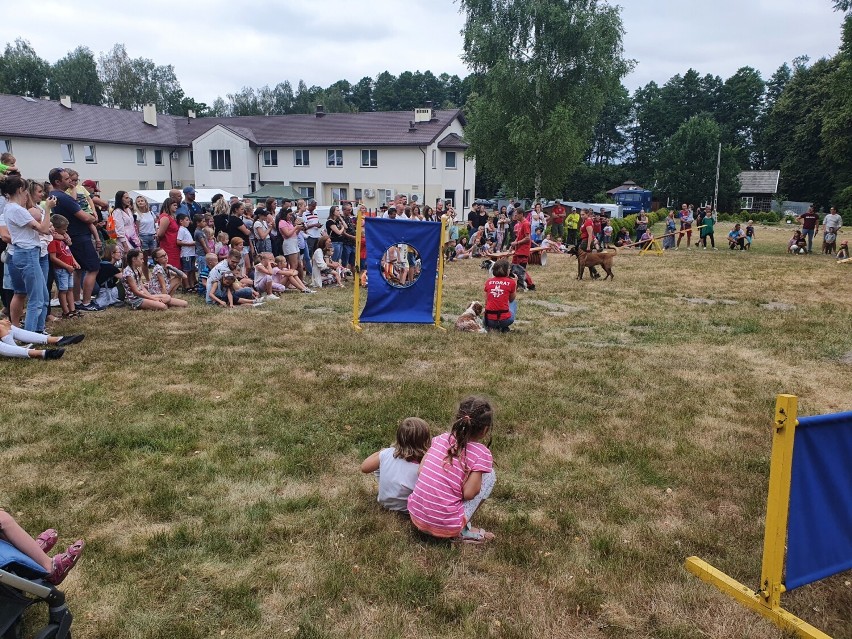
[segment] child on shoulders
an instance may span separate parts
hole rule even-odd
[[[403,420],[396,431],[396,441],[394,445],[374,453],[363,461],[360,468],[362,473],[374,473],[378,480],[378,504],[389,510],[408,513],[408,498],[417,483],[421,460],[432,443],[428,425],[422,418],[410,417]]]
[[[421,463],[418,481],[408,500],[408,506],[412,522],[420,531],[439,538],[450,538],[454,541],[478,544],[495,538],[492,533],[471,527],[470,522],[478,508],[490,494],[495,483],[492,455],[484,440],[489,440],[493,424],[493,410],[489,401],[479,397],[468,397],[460,403],[450,431],[435,437]]]

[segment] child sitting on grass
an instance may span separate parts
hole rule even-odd
[[[210,297],[221,306],[232,308],[236,305],[250,305],[259,306],[264,303],[256,299],[257,294],[244,287],[240,287],[234,274],[230,271],[223,274],[220,281],[214,282],[211,287]]]
[[[421,464],[418,481],[408,500],[408,506],[412,522],[422,532],[441,538],[450,538],[458,542],[478,544],[495,538],[492,533],[471,527],[470,522],[479,506],[490,494],[495,483],[491,451],[482,441],[490,438],[493,422],[493,410],[489,400],[473,396],[465,399],[460,404],[450,431],[434,438]]]
[[[393,447],[385,448],[371,455],[363,461],[360,468],[362,473],[374,473],[378,480],[378,504],[389,510],[408,513],[408,497],[412,492],[418,479],[420,462],[430,446],[431,438],[428,425],[422,418],[410,417],[403,420],[396,431],[396,441]]]
[[[25,532],[9,513],[0,508],[0,537],[41,566],[48,573],[44,580],[54,585],[59,585],[76,564],[83,551],[85,543],[82,539],[77,540],[62,553],[58,554],[51,558],[46,553],[52,549],[58,540],[58,532],[52,528],[44,531],[35,539]]]
[[[215,267],[218,263],[218,258],[214,252],[210,252],[205,255],[205,260],[201,265],[199,269],[197,291],[200,296],[205,296],[208,282],[208,277],[211,269]]]
[[[274,257],[271,252],[262,252],[256,258],[254,272],[254,286],[255,290],[263,295],[269,300],[276,300],[281,299],[274,293],[279,292],[283,293],[287,288],[282,284],[276,283],[273,278],[274,264]]]
[[[289,267],[286,256],[277,256],[275,259],[275,266],[272,271],[272,275],[273,283],[282,285],[286,288],[293,288],[304,293],[315,293],[315,291],[307,287],[298,276],[298,270]]]

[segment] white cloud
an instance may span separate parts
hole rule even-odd
[[[150,0],[144,4],[98,0],[73,3],[44,0],[37,3],[18,3],[15,10],[17,35],[29,41],[41,56],[53,62],[77,46],[86,45],[97,54],[122,41],[132,57],[145,56],[162,65],[172,64],[187,94],[205,103],[246,86],[257,87],[289,80],[295,88],[301,78],[309,85],[326,86],[342,78],[354,82],[365,76],[375,77],[385,69],[396,75],[405,70],[466,75],[468,71],[461,60],[463,18],[455,1],[372,0],[368,3],[348,0],[224,0],[186,1]],[[652,80],[661,83],[693,66],[700,73],[729,77],[741,66],[754,66],[767,79],[780,64],[804,53],[814,59],[835,54],[839,44],[842,16],[832,11],[830,0],[717,0],[710,4],[681,0],[624,0],[625,54],[639,63],[624,83],[632,90]]]

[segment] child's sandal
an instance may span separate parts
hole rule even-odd
[[[80,539],[73,544],[64,552],[53,557],[53,568],[49,575],[46,577],[46,581],[54,585],[59,585],[67,576],[71,569],[75,566],[81,555],[85,545],[84,541]]]
[[[461,543],[475,545],[481,545],[496,538],[494,534],[483,529],[476,529],[466,526],[461,532],[459,536],[452,539],[453,543]]]
[[[58,539],[58,533],[56,530],[51,528],[44,531],[36,538],[36,542],[43,552],[48,553],[54,546]]]

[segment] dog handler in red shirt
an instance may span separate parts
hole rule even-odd
[[[510,244],[510,249],[515,252],[512,258],[512,265],[520,267],[518,270],[522,270],[524,274],[524,281],[528,290],[535,290],[535,284],[526,269],[529,261],[531,242],[531,231],[529,222],[525,219],[523,211],[521,207],[516,207],[513,212],[514,230],[515,241]]]

